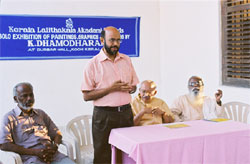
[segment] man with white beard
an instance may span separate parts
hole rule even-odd
[[[182,121],[198,120],[203,119],[211,119],[221,117],[223,117],[224,113],[221,107],[222,103],[221,104],[222,91],[220,90],[219,89],[217,93],[215,93],[215,99],[205,96],[203,91],[204,89],[204,84],[201,78],[197,76],[192,76],[188,81],[188,86],[189,94],[186,94],[179,97],[175,100],[170,108],[175,117],[175,122]]]

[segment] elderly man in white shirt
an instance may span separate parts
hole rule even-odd
[[[207,96],[204,96],[204,84],[201,78],[197,76],[193,76],[189,78],[188,84],[189,94],[183,95],[177,98],[173,103],[171,107],[171,110],[175,116],[175,120],[176,122],[181,121],[186,121],[204,119],[211,119],[221,117],[223,117],[224,113],[221,107],[222,102],[221,104],[222,91],[220,90],[219,89],[217,93],[215,93],[215,98],[211,98]]]

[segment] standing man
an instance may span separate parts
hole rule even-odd
[[[94,163],[111,163],[111,145],[107,143],[112,128],[126,127],[133,126],[133,113],[130,104],[131,98],[131,94],[136,91],[136,86],[139,82],[130,58],[124,54],[119,53],[120,44],[121,40],[119,31],[114,27],[105,27],[101,34],[100,40],[103,46],[99,54],[92,58],[88,64],[84,72],[83,80],[81,89],[83,94],[84,100],[87,101],[93,100],[94,107],[92,123],[92,129],[94,149]]]
[[[175,116],[175,121],[185,121],[205,119],[211,119],[224,116],[224,113],[221,107],[222,103],[221,101],[222,95],[222,91],[220,90],[219,89],[217,93],[215,93],[215,98],[211,98],[207,96],[205,96],[203,91],[204,89],[204,85],[203,81],[200,77],[196,76],[192,76],[188,81],[188,87],[189,93],[181,96],[176,99],[171,107],[172,112]]]
[[[149,80],[146,80],[141,83],[138,96],[133,100],[131,104],[132,106],[134,117],[134,125],[139,125],[141,126],[146,125],[159,124],[166,123],[170,123],[174,121],[174,116],[168,107],[168,105],[161,99],[154,96],[157,94],[156,85],[153,81]]]
[[[21,155],[22,161],[25,164],[35,163],[36,164],[75,164],[69,158],[62,154],[58,150],[58,145],[61,143],[62,139],[61,133],[57,127],[47,114],[42,110],[33,108],[34,101],[33,86],[29,83],[19,83],[13,88],[14,99],[17,104],[16,108],[12,110],[5,115],[1,124],[0,135],[0,147],[2,150],[15,152]]]

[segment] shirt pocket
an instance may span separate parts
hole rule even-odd
[[[40,118],[36,120],[34,124],[34,132],[36,136],[47,136],[48,132],[47,126],[46,126],[45,122],[41,119]]]
[[[132,84],[132,77],[130,68],[128,66],[124,69],[120,69],[120,73],[121,81],[129,84]]]

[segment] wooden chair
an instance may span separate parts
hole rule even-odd
[[[2,161],[2,164],[23,164],[22,159],[21,161],[21,156],[19,154],[12,152],[4,151],[0,150],[0,164],[1,164]],[[73,148],[72,144],[68,142],[63,140],[61,145],[64,145],[67,151],[67,156],[72,160],[74,160],[73,153]]]
[[[73,119],[67,124],[66,128],[66,132],[71,136],[74,141],[76,157],[76,163],[79,164],[86,164],[93,163],[93,146],[91,125],[92,119],[92,115],[82,115]]]
[[[248,104],[243,103],[239,102],[229,102],[224,104],[223,103],[222,108],[225,112],[225,118],[230,119],[232,120],[241,122],[246,123],[248,122],[248,118],[250,111],[250,105]]]

